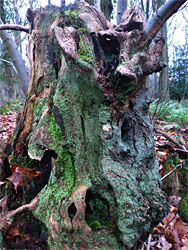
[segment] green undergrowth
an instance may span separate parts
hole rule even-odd
[[[17,99],[10,99],[5,102],[6,104],[6,106],[1,106],[0,109],[0,114],[6,113],[7,114],[8,114],[14,111],[19,112],[23,107],[23,100],[21,99],[15,98]]]
[[[174,101],[172,101],[165,103],[158,104],[158,100],[157,100],[151,104],[150,107],[150,112],[153,114],[154,118],[159,117],[166,120],[167,121],[171,122],[175,127],[186,126],[188,123],[188,107],[187,105],[183,103],[179,103]]]

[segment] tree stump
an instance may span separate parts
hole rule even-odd
[[[168,212],[168,206],[165,195],[160,189],[161,185],[154,145],[152,120],[149,115],[149,103],[145,82],[148,75],[161,70],[165,65],[159,61],[165,40],[160,38],[152,42],[145,32],[145,15],[141,9],[135,8],[125,11],[121,23],[117,26],[110,24],[99,10],[83,1],[69,7],[60,8],[53,6],[48,6],[35,11],[29,10],[28,15],[30,23],[29,48],[29,57],[31,65],[30,84],[24,109],[20,117],[13,139],[13,149],[9,163],[32,168],[41,172],[39,180],[33,180],[25,178],[23,184],[18,187],[17,192],[22,194],[22,199],[17,204],[21,205],[31,202],[39,192],[37,209],[33,210],[34,216],[44,223],[49,233],[49,241],[50,249],[138,249],[142,243]]]

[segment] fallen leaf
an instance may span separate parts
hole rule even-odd
[[[157,150],[156,152],[157,156],[165,160],[167,159],[168,153],[166,152]]]
[[[32,169],[24,167],[16,167],[15,170],[15,172],[20,174],[25,175],[29,177],[34,176],[35,177],[40,176],[40,172],[39,172],[34,169]]]
[[[165,250],[170,250],[172,248],[172,244],[167,241],[163,235],[159,238],[159,241],[157,245],[158,249]]]
[[[22,180],[23,176],[23,175],[19,173],[13,172],[13,173],[10,177],[6,178],[11,182],[12,182],[17,193],[17,188],[23,184],[23,178]]]
[[[13,224],[11,225],[10,225],[6,233],[6,238],[7,240],[11,239],[16,236],[20,235],[19,232],[19,228],[17,227]]]

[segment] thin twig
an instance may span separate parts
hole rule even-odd
[[[152,234],[150,234],[148,238],[147,245],[147,250],[150,250],[151,240]]]
[[[165,178],[174,172],[178,167],[182,166],[182,164],[178,164],[176,167],[164,176],[160,179],[162,180],[165,179]]]
[[[174,148],[175,151],[178,151],[183,153],[187,153],[188,155],[188,150],[178,149],[179,148]]]
[[[163,235],[164,232],[172,221],[174,220],[177,214],[177,211],[176,211],[174,216],[173,217],[167,224],[163,230],[161,231],[160,236]]]
[[[0,58],[0,61],[6,62],[6,63],[10,64],[13,68],[16,74],[18,75],[18,73],[13,63],[4,59]]]

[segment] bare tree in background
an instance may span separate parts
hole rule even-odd
[[[170,100],[169,89],[169,69],[168,54],[167,37],[167,23],[165,22],[162,27],[160,32],[162,37],[165,39],[165,45],[162,54],[161,59],[168,65],[160,72],[159,81],[159,102],[167,102]],[[163,5],[166,1],[167,0],[157,0],[156,3],[157,6],[156,7],[157,9]]]
[[[122,16],[124,12],[127,8],[128,4],[128,0],[118,0],[117,3],[117,24],[120,24]]]
[[[15,32],[14,34],[16,43],[18,48],[19,48],[21,55],[22,53],[22,45],[21,36],[20,32]],[[14,0],[14,6],[15,18],[15,22],[16,24],[20,24],[20,18],[18,10],[18,1],[16,0]]]

